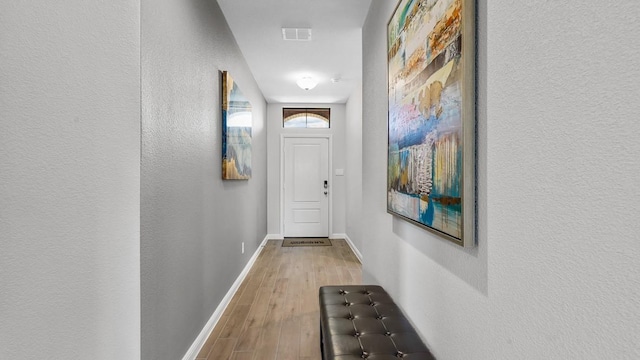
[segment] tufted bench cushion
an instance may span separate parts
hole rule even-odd
[[[323,359],[350,360],[366,358],[372,360],[387,360],[400,358],[411,360],[435,360],[414,329],[391,298],[382,287],[378,286],[360,285],[362,286],[325,286],[320,288],[319,293],[320,309],[321,343]]]

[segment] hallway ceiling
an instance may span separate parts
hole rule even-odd
[[[242,52],[267,102],[272,103],[344,103],[362,79],[361,30],[372,0],[217,0]],[[284,41],[282,35],[282,28],[312,28],[312,41]],[[302,90],[296,84],[296,80],[305,76],[311,76],[318,80],[318,85],[310,90]],[[340,78],[339,82],[332,82],[331,78]]]

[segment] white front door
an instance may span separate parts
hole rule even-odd
[[[328,237],[329,233],[328,221],[329,217],[329,189],[328,138],[284,138],[284,237]]]

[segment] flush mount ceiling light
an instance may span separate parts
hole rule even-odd
[[[294,41],[311,41],[311,28],[282,28],[282,34],[283,40]]]
[[[317,85],[318,81],[311,77],[302,77],[296,81],[297,85],[301,88],[305,90],[310,90],[314,88]]]

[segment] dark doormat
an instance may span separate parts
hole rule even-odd
[[[284,247],[291,247],[312,246],[332,246],[331,241],[327,238],[285,238],[282,245]]]

